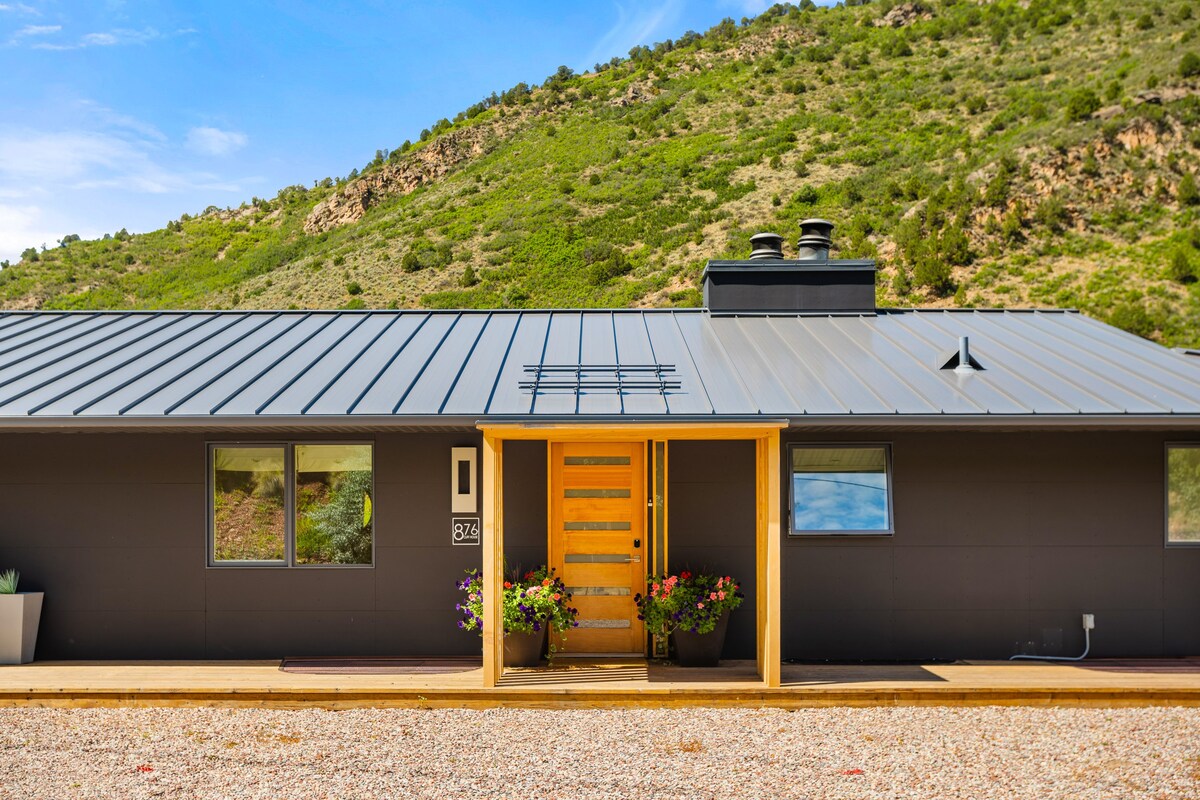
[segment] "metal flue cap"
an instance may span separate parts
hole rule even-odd
[[[782,248],[784,237],[778,234],[770,232],[761,232],[754,235],[749,239],[754,248],[749,256],[750,260],[771,259],[783,259]]]
[[[827,259],[832,245],[831,234],[835,224],[827,220],[814,218],[804,220],[800,222],[801,236],[798,242],[798,250],[797,259]]]

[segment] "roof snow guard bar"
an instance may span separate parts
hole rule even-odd
[[[671,364],[536,364],[523,366],[530,378],[519,382],[519,387],[523,390],[535,394],[545,391],[558,391],[580,393],[587,391],[610,391],[620,394],[630,391],[647,391],[665,394],[668,390],[681,389],[681,381],[673,376],[676,367]]]

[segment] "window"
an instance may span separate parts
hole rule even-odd
[[[373,447],[365,443],[210,444],[210,537],[209,557],[211,565],[296,566],[371,565],[373,561]]]
[[[1166,483],[1167,529],[1167,544],[1187,544],[1200,545],[1200,444],[1167,445],[1167,479]]]
[[[791,534],[885,534],[892,533],[890,477],[890,448],[885,445],[792,445],[789,449],[791,468]]]

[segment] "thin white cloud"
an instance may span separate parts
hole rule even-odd
[[[665,32],[679,19],[683,6],[683,0],[666,0],[662,3],[645,5],[635,4],[632,9],[621,3],[614,4],[617,18],[613,25],[595,45],[586,60],[589,65],[596,62],[607,61],[614,56],[624,57],[630,49],[638,45],[651,45],[656,38],[665,38]]]
[[[0,12],[11,12],[37,16],[41,14],[34,8],[25,4],[17,3],[0,3]]]
[[[213,127],[202,126],[193,128],[188,132],[186,143],[189,149],[202,154],[214,156],[224,156],[234,152],[246,146],[248,139],[246,135],[240,132],[223,130]]]
[[[62,25],[26,25],[11,36],[15,41],[19,38],[25,38],[31,36],[47,36],[51,34],[57,34],[62,29]]]
[[[234,192],[239,191],[239,185],[211,173],[177,168],[178,158],[163,156],[170,153],[169,143],[155,127],[92,102],[84,101],[78,105],[86,112],[77,120],[77,127],[67,131],[38,131],[27,128],[0,126],[0,197],[27,197],[36,190],[85,190],[103,188],[146,194],[189,191],[198,188]],[[246,143],[245,134],[217,130],[213,128],[196,128],[217,134],[205,140],[211,151],[230,152]],[[188,147],[193,143],[188,135]]]
[[[55,51],[66,51],[97,47],[110,47],[132,45],[144,45],[154,41],[195,33],[195,29],[182,29],[169,33],[163,33],[153,28],[137,29],[115,28],[110,30],[86,33],[74,41],[55,41],[35,40],[28,45],[32,49]],[[28,26],[22,30],[37,29],[36,33],[47,34],[61,32],[61,26]],[[19,44],[32,33],[23,35],[19,32],[8,41],[9,46]]]
[[[0,132],[0,178],[31,181],[76,179],[96,169],[115,170],[127,169],[145,160],[145,154],[137,146],[118,137],[103,133],[78,131],[74,132],[41,132],[25,130]]]
[[[126,44],[141,44],[161,38],[161,34],[152,27],[141,31],[128,29],[115,29],[110,31],[85,34],[80,41],[82,46],[112,46]]]
[[[54,186],[74,190],[107,188],[146,194],[162,194],[200,188],[234,192],[239,190],[238,185],[208,172],[180,170],[163,166],[155,157],[161,148],[157,142],[128,138],[113,132],[92,131],[43,132],[24,130],[0,130],[0,187],[17,190],[24,186]]]
[[[165,142],[168,138],[155,126],[128,115],[120,114],[112,109],[90,100],[81,100],[74,104],[81,117],[91,122],[92,126],[104,129],[113,128],[131,132],[146,138],[161,142]]]

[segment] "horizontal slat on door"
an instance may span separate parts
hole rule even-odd
[[[631,523],[627,520],[623,521],[617,520],[608,520],[606,521],[565,521],[563,525],[564,530],[569,531],[627,531],[631,530]]]
[[[640,567],[640,564],[613,564],[588,563],[584,564],[565,564],[563,571],[563,582],[572,585],[601,586],[628,586],[633,585],[631,567]]]
[[[567,586],[567,592],[578,598],[603,596],[606,597],[626,597],[631,595],[630,587],[584,586]]]
[[[622,618],[629,619],[629,597],[578,596],[573,598],[572,603],[580,612],[580,618]]]
[[[587,466],[630,466],[631,462],[630,456],[568,456],[564,458],[564,466],[568,467]]]
[[[562,501],[564,520],[569,521],[600,520],[630,520],[633,511],[631,498],[567,498]]]
[[[595,531],[570,531],[565,534],[564,546],[561,552],[565,554],[597,554],[618,553],[627,554],[631,551],[632,540],[629,532]]]
[[[629,458],[630,454],[630,445],[625,443],[597,442],[592,443],[580,442],[568,442],[562,444],[562,453],[564,458],[574,457],[610,456]],[[628,459],[623,463],[629,463]]]
[[[573,653],[585,652],[608,653],[618,653],[637,652],[643,649],[640,643],[635,643],[633,632],[628,628],[611,629],[599,628],[574,628],[567,632],[565,651]],[[582,634],[586,630],[586,640],[581,643]]]
[[[564,498],[568,499],[591,498],[631,498],[631,490],[627,488],[622,489],[566,489],[564,492]]]
[[[632,473],[630,467],[582,467],[568,468],[564,467],[562,477],[562,487],[564,491],[568,489],[584,489],[629,488],[632,482]]]

